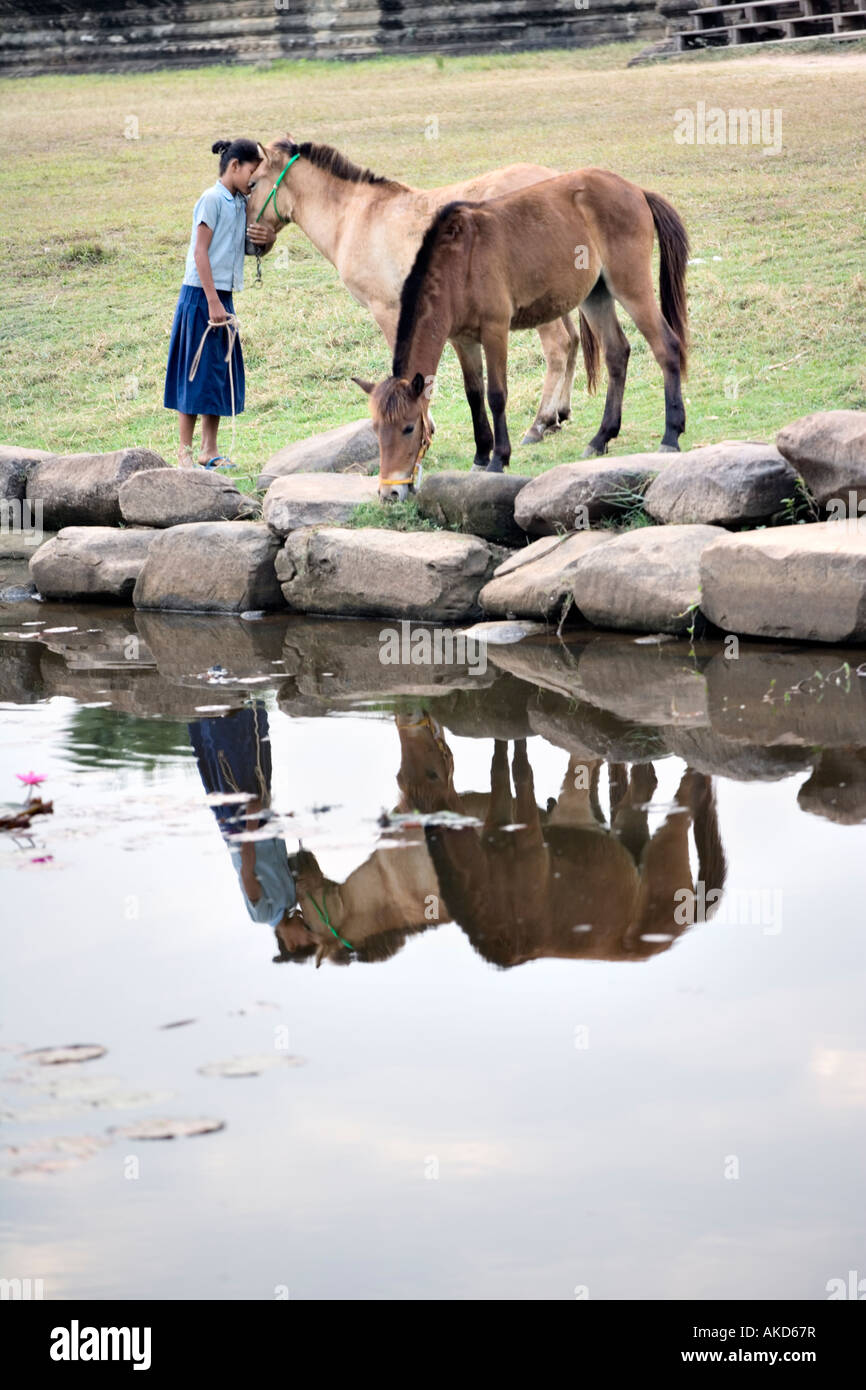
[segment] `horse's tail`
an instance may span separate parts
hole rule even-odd
[[[715,794],[711,778],[707,776],[699,780],[692,799],[693,824],[695,841],[698,854],[698,878],[704,885],[707,902],[711,893],[721,896],[727,876],[727,865],[718,818]],[[718,897],[714,897],[710,906],[717,904]]]
[[[660,249],[660,267],[659,290],[663,315],[680,341],[680,367],[682,375],[686,375],[688,346],[688,314],[685,282],[689,248],[689,240],[684,224],[674,207],[663,196],[643,190],[652,214]]]
[[[586,373],[588,394],[594,394],[596,390],[600,365],[600,344],[591,326],[583,313],[579,311],[579,319],[580,341]]]

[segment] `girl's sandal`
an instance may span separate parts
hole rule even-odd
[[[208,470],[213,470],[220,471],[225,470],[234,469],[238,466],[228,458],[230,457],[221,455],[215,456],[206,461],[201,459],[199,461],[199,466],[203,467]]]

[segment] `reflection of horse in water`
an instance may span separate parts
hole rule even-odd
[[[649,834],[647,806],[657,786],[653,765],[610,765],[611,825],[605,824],[598,796],[601,759],[581,764],[571,756],[559,797],[543,814],[536,805],[533,776],[524,741],[515,742],[513,761],[514,795],[509,774],[507,744],[496,740],[491,770],[491,790],[481,828],[428,826],[427,840],[441,890],[455,918],[484,959],[506,967],[544,956],[617,960],[643,959],[666,949],[695,917],[687,907],[697,903],[689,856],[689,831],[693,827],[705,894],[722,888],[726,869],[710,778],[687,769],[679,783],[674,805],[654,834]],[[413,770],[417,785],[440,786],[445,764],[438,740],[428,740],[425,759],[416,743]],[[458,797],[447,778],[440,806],[480,814],[472,796]]]
[[[471,815],[481,823],[478,827],[437,824],[423,830],[401,829],[399,847],[379,848],[341,885],[325,879],[312,855],[302,854],[296,866],[298,892],[307,922],[313,924],[325,898],[332,928],[351,944],[358,960],[384,960],[395,954],[409,936],[453,917],[486,960],[506,967],[545,956],[618,960],[643,959],[666,949],[694,918],[679,909],[685,889],[694,892],[689,855],[689,831],[693,829],[705,895],[724,884],[725,866],[710,778],[687,770],[680,781],[675,802],[662,824],[650,836],[646,806],[657,786],[653,765],[610,765],[611,825],[605,825],[598,794],[601,759],[582,764],[571,757],[559,797],[543,813],[536,804],[533,778],[524,740],[514,743],[512,791],[507,743],[495,741],[489,793],[455,791],[453,758],[438,722],[431,716],[418,711],[396,716],[401,748],[398,811],[427,813],[447,810]],[[318,956],[347,963],[353,955],[330,933]]]
[[[304,921],[315,929],[320,941],[316,964],[326,958],[337,964],[348,964],[353,959],[369,963],[387,960],[399,951],[409,937],[449,919],[421,827],[403,827],[388,844],[378,848],[341,884],[324,876],[313,853],[303,850],[291,860]],[[453,759],[437,722],[419,712],[395,717],[401,744],[401,765],[396,778],[401,795],[395,811],[403,813],[456,807],[457,797],[453,787]],[[329,924],[322,924],[325,913]]]

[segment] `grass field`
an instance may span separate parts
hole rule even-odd
[[[328,142],[377,171],[428,187],[521,159],[550,163],[564,170],[596,162],[668,196],[685,217],[695,260],[689,276],[693,350],[687,389],[688,447],[728,438],[768,438],[787,420],[819,407],[866,408],[866,140],[866,52],[769,54],[730,61],[669,63],[626,70],[636,45],[496,58],[380,60],[362,64],[304,63],[121,76],[57,77],[1,82],[3,257],[8,279],[2,311],[3,391],[0,400],[0,440],[64,451],[103,450],[137,443],[175,458],[175,421],[161,406],[166,347],[196,196],[217,177],[212,140],[242,134],[269,140],[289,129],[296,138]],[[247,410],[238,423],[237,460],[250,475],[285,443],[365,414],[366,404],[348,377],[386,375],[388,354],[376,327],[296,227],[281,233],[288,263],[263,262],[264,289],[249,288],[238,298],[247,367]],[[782,152],[773,157],[759,147],[676,144],[674,110],[709,106],[782,110]],[[624,323],[633,347],[619,447],[626,452],[656,447],[664,424],[661,376],[638,332]],[[469,466],[473,441],[456,362],[448,348],[439,377],[432,467]],[[573,423],[534,450],[515,449],[513,469],[526,473],[577,457],[600,419],[601,399],[588,400],[579,374]],[[535,333],[512,338],[509,420],[515,442],[534,416],[543,364]],[[439,138],[424,135],[435,115]]]

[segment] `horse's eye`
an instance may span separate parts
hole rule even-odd
[[[415,428],[415,424],[411,424],[404,427],[403,432],[402,430],[403,435],[409,435],[414,433]]]

